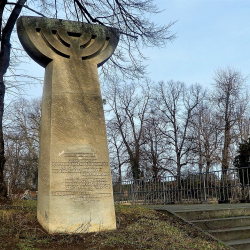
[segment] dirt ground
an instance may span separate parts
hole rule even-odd
[[[184,223],[176,221],[175,219],[156,211],[150,210],[137,206],[126,206],[116,205],[116,212],[117,230],[115,231],[71,235],[63,234],[49,234],[41,227],[36,218],[36,201],[17,201],[10,205],[0,205],[0,250],[50,250],[54,249],[59,250],[76,250],[91,249],[112,250],[157,249],[193,249],[219,249],[223,250],[228,248],[215,241],[196,229]]]

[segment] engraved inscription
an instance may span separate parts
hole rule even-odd
[[[93,187],[97,189],[108,189],[110,188],[110,184],[108,184],[106,178],[100,178],[99,177],[98,182],[96,178],[93,178],[89,179],[67,179],[65,180],[66,190],[77,190],[86,189],[86,187]]]
[[[74,201],[79,201],[77,202],[84,201],[98,201],[101,199],[99,198],[111,197],[111,193],[101,193],[95,194],[91,192],[86,192],[68,191],[52,191],[52,196],[68,196]]]
[[[65,179],[65,190],[52,191],[52,196],[66,196],[73,200],[77,202],[90,201],[98,201],[102,198],[107,197],[111,197],[111,193],[103,193],[102,190],[104,191],[111,188],[111,185],[107,177],[111,174],[107,171],[108,167],[108,162],[97,161],[95,153],[90,153],[65,153],[63,154],[65,161],[52,163],[52,173],[57,174],[64,174],[66,178]]]
[[[86,158],[91,159],[91,158],[95,159],[95,153],[65,153],[65,157],[69,157],[82,158]]]
[[[96,198],[107,197],[111,197],[111,194],[109,193],[102,193],[94,194],[90,192],[82,192],[66,191],[52,191],[52,196],[71,196],[71,198],[74,198],[74,196],[87,196],[85,197],[91,196],[92,198],[92,196]]]

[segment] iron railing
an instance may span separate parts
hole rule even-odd
[[[240,169],[233,169],[213,171],[204,173],[199,173],[175,176],[170,176],[148,179],[142,178],[142,179],[118,182],[113,182],[114,199],[115,203],[142,204],[168,204],[191,203],[208,203],[217,202],[221,203],[236,202],[250,202],[250,168],[242,168]]]

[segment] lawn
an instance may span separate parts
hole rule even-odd
[[[11,205],[0,205],[0,249],[9,250],[45,250],[55,249],[60,250],[64,249],[69,250],[93,249],[110,250],[117,249],[121,250],[146,249],[179,249],[177,250],[185,249],[196,250],[214,249],[218,250],[229,249],[210,238],[198,230],[191,226],[159,212],[136,206],[128,206],[116,205],[116,210],[117,230],[108,232],[92,233],[76,235],[56,234],[48,234],[38,223],[36,217],[36,201],[16,201]]]

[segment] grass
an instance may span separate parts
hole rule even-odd
[[[186,249],[211,249],[222,250],[227,248],[221,244],[213,240],[199,231],[183,222],[178,222],[173,218],[158,212],[137,206],[128,206],[116,205],[117,230],[108,232],[93,233],[73,235],[57,234],[48,234],[38,223],[36,217],[36,201],[15,201],[12,205],[0,206],[0,250],[23,250],[64,249],[71,250],[93,249],[110,250],[117,249],[121,250],[146,249],[179,249],[177,250]]]

